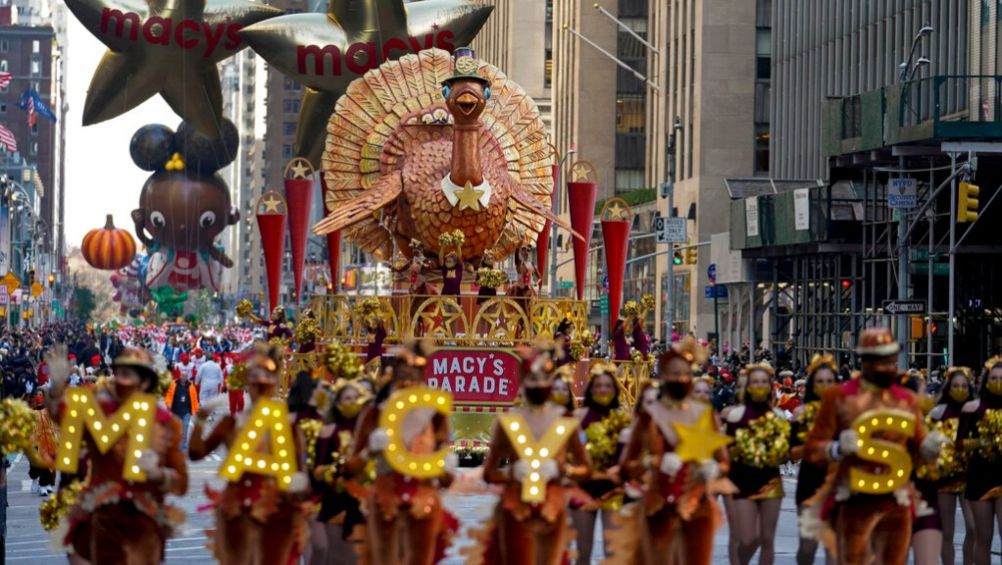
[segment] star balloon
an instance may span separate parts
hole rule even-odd
[[[716,450],[731,443],[733,439],[720,433],[714,426],[712,410],[706,409],[694,424],[687,424],[680,422],[673,423],[673,427],[678,435],[679,441],[676,452],[683,461],[700,463],[707,460],[713,459]]]
[[[318,167],[325,143],[327,123],[338,99],[353,80],[387,60],[395,60],[405,55],[434,47],[450,51],[469,44],[483,26],[494,8],[480,0],[426,0],[404,4],[403,0],[328,0],[328,13],[305,13],[285,15],[248,26],[240,34],[248,44],[270,64],[306,87],[300,111],[296,135],[296,153]]]
[[[206,135],[217,136],[222,120],[222,96],[217,63],[233,55],[246,46],[238,33],[244,26],[282,14],[281,10],[259,3],[242,0],[158,0],[115,2],[104,0],[66,0],[67,6],[87,29],[108,47],[92,78],[83,110],[83,124],[90,125],[114,118],[129,111],[159,93],[176,114]]]

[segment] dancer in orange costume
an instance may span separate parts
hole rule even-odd
[[[563,479],[580,480],[589,477],[591,472],[589,458],[576,430],[574,420],[565,416],[565,409],[548,402],[558,361],[563,349],[559,344],[549,344],[524,353],[519,375],[525,404],[512,409],[494,428],[489,451],[484,462],[484,479],[489,483],[504,485],[497,511],[497,550],[500,563],[504,565],[555,565],[563,561],[567,540],[567,515]],[[513,441],[502,427],[509,417],[513,420],[507,424],[539,441],[553,428],[564,431],[563,439],[550,448],[540,448],[537,459],[529,459],[530,452],[521,446],[524,441]],[[523,498],[523,480],[537,475],[543,490],[541,502],[526,502]],[[501,468],[504,461],[513,461],[509,468]]]
[[[374,402],[361,412],[352,442],[351,455],[346,465],[347,472],[352,475],[362,475],[370,461],[374,461],[376,477],[365,503],[366,519],[366,543],[364,561],[371,565],[431,565],[444,555],[452,517],[444,510],[439,490],[448,487],[459,463],[454,454],[446,458],[445,475],[434,479],[418,479],[400,474],[390,468],[382,455],[389,444],[388,432],[379,426],[379,418],[385,402],[394,391],[423,384],[430,351],[424,342],[417,342],[400,348],[388,367],[389,381],[382,386]],[[408,412],[403,426],[404,443],[412,453],[425,454],[437,451],[449,441],[450,430],[448,418],[438,412],[422,408]]]
[[[1002,408],[1002,357],[994,357],[985,364],[981,393],[977,400],[967,402],[963,407],[957,437],[962,446],[970,455],[966,478],[965,497],[971,507],[974,521],[975,537],[973,557],[975,565],[987,565],[991,562],[991,547],[997,523],[1002,525],[1002,453],[998,452],[998,439],[982,436],[978,425],[988,421],[990,415],[997,415]]]
[[[90,465],[88,481],[68,515],[70,528],[65,541],[71,543],[78,556],[94,564],[112,563],[131,565],[159,563],[163,560],[165,542],[180,517],[164,500],[166,494],[183,495],[187,490],[188,478],[185,458],[180,449],[181,431],[180,421],[162,407],[156,408],[151,448],[143,452],[137,464],[146,474],[146,482],[133,482],[123,477],[128,438],[123,437],[105,453],[101,453],[90,436],[86,436],[86,449]],[[111,387],[98,393],[97,400],[106,417],[115,413],[133,393],[151,392],[158,383],[152,357],[147,351],[127,347],[111,364],[115,374]],[[50,411],[57,415],[66,391],[65,384],[70,372],[64,348],[56,347],[47,358],[52,382],[49,398]]]
[[[304,546],[307,533],[305,515],[296,496],[308,488],[308,478],[301,472],[296,474],[288,491],[281,492],[274,477],[246,472],[238,482],[229,482],[222,491],[208,493],[215,506],[216,530],[214,534],[214,551],[216,559],[224,565],[282,565],[295,562]],[[284,354],[283,347],[258,342],[246,364],[246,387],[253,405],[260,399],[273,398],[277,393]],[[207,436],[203,438],[205,424],[214,407],[202,406],[197,415],[189,444],[189,456],[194,461],[201,460],[221,445],[231,448],[248,417],[245,413],[224,416]],[[302,449],[296,445],[296,453],[302,453]]]
[[[647,401],[647,393],[643,393],[643,408],[638,410],[622,460],[621,471],[625,480],[647,478],[647,488],[641,502],[645,524],[640,546],[641,562],[649,565],[665,563],[676,565],[708,565],[712,558],[714,530],[722,524],[720,509],[712,497],[711,486],[729,467],[726,451],[722,448],[716,449],[712,458],[701,462],[683,461],[676,451],[680,443],[677,424],[691,425],[709,417],[717,430],[719,425],[711,406],[692,397],[693,381],[693,366],[705,361],[705,352],[691,338],[687,338],[664,353],[658,360],[661,394],[660,400]]]
[[[910,484],[889,494],[865,494],[850,490],[848,480],[850,469],[855,466],[877,473],[882,467],[856,456],[861,438],[852,425],[859,416],[871,410],[900,410],[911,414],[915,421],[915,433],[911,438],[896,432],[883,432],[880,439],[906,447],[913,460],[922,457],[930,461],[937,456],[943,438],[939,433],[926,434],[919,402],[913,393],[898,384],[897,357],[899,346],[892,334],[885,328],[869,328],[861,334],[858,352],[862,359],[862,375],[825,392],[814,424],[807,438],[805,456],[807,462],[832,465],[825,485],[812,502],[809,516],[805,515],[802,529],[817,530],[810,524],[823,518],[834,531],[833,549],[839,564],[868,564],[873,558],[878,563],[894,564],[906,562],[911,539],[913,508],[916,497]]]

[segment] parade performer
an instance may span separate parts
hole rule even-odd
[[[616,320],[612,333],[613,349],[613,359],[617,361],[629,361],[632,359],[630,345],[628,341],[625,326],[625,320],[621,317]]]
[[[969,456],[966,478],[965,497],[970,503],[974,520],[975,542],[973,558],[976,565],[988,565],[991,561],[991,546],[997,523],[1002,523],[1002,357],[992,357],[985,365],[979,399],[967,402],[963,407],[959,425],[958,440]]]
[[[747,365],[747,383],[739,404],[723,412],[727,434],[736,439],[731,448],[731,468],[729,477],[738,489],[732,498],[734,520],[731,524],[736,531],[737,555],[739,563],[749,564],[756,551],[760,551],[759,563],[768,565],[774,562],[774,541],[781,503],[784,493],[779,467],[789,459],[789,425],[781,411],[773,407],[773,387],[774,369],[765,362]]]
[[[503,565],[557,565],[564,559],[567,542],[567,522],[564,479],[583,480],[591,475],[590,461],[572,418],[564,417],[564,408],[548,403],[557,369],[556,361],[562,353],[556,343],[538,345],[533,351],[524,351],[519,376],[525,403],[500,416],[493,432],[489,449],[484,461],[484,481],[504,487],[495,514],[497,543],[488,548],[497,552],[497,562]],[[527,438],[517,435],[526,433],[537,443],[551,434],[551,428],[558,430],[559,439],[535,453],[521,447]],[[534,493],[541,499],[535,503],[524,500],[523,481],[536,475],[543,487]],[[512,462],[510,467],[501,467],[506,460]]]
[[[128,437],[123,437],[105,453],[101,453],[91,435],[85,433],[89,471],[87,481],[68,514],[69,531],[65,539],[78,556],[92,563],[159,563],[163,561],[165,543],[179,519],[177,511],[165,503],[165,494],[185,495],[188,483],[186,461],[180,448],[181,434],[180,422],[161,406],[157,406],[155,413],[152,448],[144,451],[136,464],[146,475],[146,482],[136,482],[123,477]],[[135,348],[126,348],[112,363],[114,374],[112,386],[97,392],[97,400],[105,416],[113,415],[134,393],[152,392],[159,381],[149,352]],[[69,370],[64,347],[54,347],[46,357],[52,382],[49,394],[49,406],[54,418],[66,410],[63,404]]]
[[[428,261],[424,254],[422,245],[420,241],[416,239],[412,239],[410,243],[410,247],[412,255],[408,270],[409,277],[408,284],[408,290],[410,295],[426,296],[431,294],[428,288],[424,272],[428,265]]]
[[[248,300],[244,299],[239,302],[237,306],[237,315],[241,317],[245,317],[258,324],[267,328],[267,338],[270,343],[280,343],[284,345],[290,341],[294,334],[292,325],[287,321],[285,308],[280,305],[274,307],[268,320],[264,320],[253,313],[253,304]]]
[[[462,246],[464,239],[463,233],[459,230],[453,233],[443,234],[440,240],[439,264],[443,283],[442,282],[441,296],[459,296],[461,292],[461,286],[463,278]]]
[[[577,564],[582,565],[591,563],[595,524],[601,511],[603,539],[609,538],[605,534],[612,526],[610,512],[614,512],[622,506],[622,488],[618,486],[619,470],[619,459],[622,449],[622,432],[627,429],[630,421],[629,414],[621,411],[620,390],[617,385],[615,364],[600,362],[592,366],[583,397],[583,406],[574,412],[593,465],[592,476],[581,482],[581,487],[593,500],[588,502],[571,500],[571,521],[576,532]]]
[[[303,547],[307,534],[305,514],[296,498],[297,494],[308,488],[308,479],[301,473],[296,474],[288,491],[283,492],[278,488],[275,477],[245,472],[239,482],[228,482],[221,492],[206,490],[215,508],[214,556],[222,565],[267,564],[294,563]],[[258,342],[246,362],[244,372],[245,385],[253,405],[262,399],[274,398],[277,394],[284,355],[283,346]],[[192,461],[201,460],[221,445],[231,448],[248,417],[246,413],[222,417],[206,437],[203,430],[213,407],[203,406],[197,414],[189,445],[189,455]],[[301,453],[301,448],[296,446],[297,453]]]
[[[385,402],[393,391],[424,384],[430,350],[424,342],[414,342],[400,348],[387,369],[388,381],[382,386],[373,404],[367,407],[359,417],[346,470],[351,475],[361,475],[371,460],[375,461],[376,477],[366,501],[366,541],[363,554],[372,565],[404,564],[409,565],[430,565],[443,556],[448,522],[455,520],[445,511],[439,489],[448,487],[459,462],[454,455],[447,458],[445,475],[434,479],[414,479],[393,471],[385,460],[383,453],[389,444],[389,435],[379,425],[379,418]],[[450,440],[449,418],[433,410],[418,409],[407,416],[416,420],[405,425],[404,443],[413,451],[429,453],[437,450]]]
[[[497,289],[508,282],[507,276],[502,270],[495,268],[495,260],[493,252],[488,249],[483,256],[477,274],[477,283],[479,287],[478,293],[477,304],[480,305],[488,300],[497,296]]]
[[[295,352],[302,354],[313,353],[317,347],[317,342],[320,337],[320,330],[317,318],[312,309],[306,308],[303,312],[300,320],[295,329],[294,336],[297,348]]]
[[[320,526],[320,531],[311,536],[312,556],[309,562],[313,565],[336,564],[349,565],[355,562],[354,548],[347,542],[355,526],[364,522],[357,499],[348,492],[345,485],[346,473],[344,468],[359,413],[365,401],[361,387],[353,382],[342,379],[333,388],[328,408],[325,412],[324,424],[317,435],[310,459],[310,471],[314,494],[320,497],[320,509],[316,519]]]
[[[809,512],[803,519],[803,530],[816,530],[814,524],[824,520],[833,533],[824,539],[840,562],[846,564],[862,564],[874,559],[879,563],[905,563],[911,539],[914,496],[909,484],[887,494],[870,494],[853,490],[857,485],[849,485],[848,479],[852,469],[873,472],[883,471],[890,477],[889,469],[857,455],[862,438],[853,425],[862,414],[895,410],[914,418],[914,435],[888,431],[877,432],[882,441],[899,445],[912,460],[930,460],[937,456],[942,435],[926,433],[918,400],[910,391],[898,384],[897,357],[899,346],[892,334],[886,328],[869,328],[862,333],[857,351],[862,361],[862,375],[823,393],[822,403],[806,442],[805,457],[808,462],[832,465],[826,483],[811,502]],[[820,536],[824,532],[809,531]]]
[[[807,377],[803,402],[795,411],[791,437],[791,460],[801,460],[798,472],[795,500],[799,518],[804,509],[805,504],[824,483],[828,464],[818,464],[803,460],[804,446],[808,434],[814,423],[824,392],[837,384],[836,378],[837,362],[831,354],[819,354],[813,356],[807,368]],[[800,536],[796,558],[798,565],[809,565],[814,563],[819,543],[816,538]],[[834,557],[826,551],[826,563],[834,564]]]
[[[554,379],[549,401],[555,405],[564,408],[566,416],[572,416],[575,410],[575,399],[572,386],[573,378],[571,367],[565,364],[560,366],[557,371]]]
[[[931,461],[915,466],[912,470],[912,479],[915,491],[911,547],[915,565],[939,565],[943,542],[942,520],[938,500],[937,486],[928,473],[929,469],[939,467],[939,461]],[[934,406],[936,399],[928,393],[924,371],[910,369],[901,379],[901,385],[914,393],[919,403],[919,407],[926,419],[927,430],[936,429],[931,426],[927,416]]]
[[[970,503],[964,496],[967,459],[964,452],[949,444],[944,446],[942,455],[936,462],[929,465],[930,475],[928,479],[936,481],[938,505],[942,528],[941,558],[943,563],[955,563],[954,539],[956,510],[959,503],[965,524],[965,535],[963,543],[963,563],[967,564],[973,562],[974,533],[974,520]],[[939,400],[927,416],[930,429],[938,428],[950,441],[955,442],[963,407],[973,396],[973,375],[968,367],[951,367],[946,372]]]
[[[705,352],[690,337],[672,345],[658,360],[659,384],[644,384],[641,390],[634,423],[621,462],[624,480],[646,481],[646,489],[640,502],[644,524],[641,531],[638,562],[647,564],[668,563],[675,565],[708,565],[712,558],[714,532],[722,523],[719,509],[713,498],[717,480],[729,467],[724,438],[718,433],[719,423],[709,404],[692,400],[693,367],[705,361]],[[685,443],[694,440],[681,438],[680,430],[700,427],[702,434],[710,434],[706,454],[690,458],[679,449],[693,449]],[[715,446],[709,443],[714,438],[719,440]]]

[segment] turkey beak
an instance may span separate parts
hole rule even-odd
[[[480,99],[472,93],[467,91],[459,95],[456,99],[455,104],[460,111],[465,115],[469,116],[475,111],[480,101]]]

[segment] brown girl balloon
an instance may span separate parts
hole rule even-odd
[[[237,223],[240,213],[231,206],[229,190],[222,178],[215,173],[234,160],[238,147],[238,133],[232,122],[224,121],[217,139],[210,139],[183,122],[176,133],[162,125],[147,125],[137,131],[130,144],[130,153],[137,166],[153,173],[143,187],[140,198],[140,207],[132,212],[136,235],[148,249],[150,260],[145,279],[146,285],[151,289],[168,286],[179,292],[204,288],[217,290],[223,267],[231,267],[233,262],[215,242],[215,238],[228,226]]]

